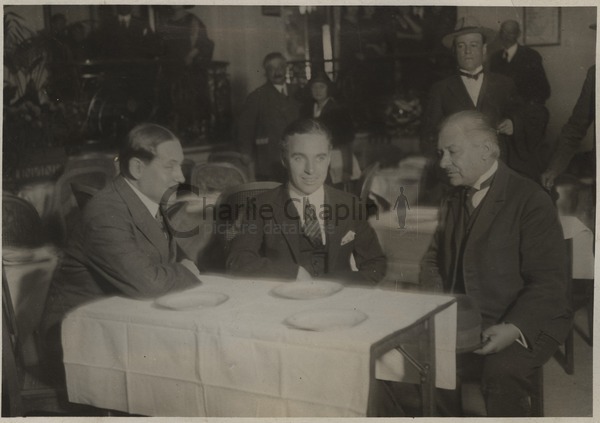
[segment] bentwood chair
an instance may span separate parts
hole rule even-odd
[[[53,217],[56,221],[59,233],[55,234],[56,241],[60,244],[64,244],[72,228],[76,225],[80,218],[80,210],[76,198],[73,193],[73,183],[77,186],[86,186],[98,190],[103,188],[109,180],[115,176],[115,169],[105,166],[91,166],[83,167],[73,168],[65,172],[58,180],[56,184],[52,200],[52,205]]]
[[[243,170],[231,163],[223,162],[200,163],[193,168],[191,178],[191,185],[198,188],[200,192],[204,193],[217,192],[222,192],[231,187],[243,184],[247,182],[247,177]]]
[[[208,270],[221,271],[225,269],[225,261],[229,252],[230,243],[241,230],[241,223],[247,208],[252,203],[252,199],[261,193],[279,186],[280,182],[262,181],[260,182],[252,182],[230,188],[221,193],[216,203],[215,210],[216,220],[214,224],[214,236],[211,242],[211,246],[205,250],[208,254],[201,258],[201,261]]]
[[[243,170],[246,176],[248,182],[254,181],[254,164],[252,160],[248,155],[234,151],[218,151],[210,153],[207,161],[210,163],[217,162],[226,162],[235,165],[239,168]]]
[[[2,204],[2,245],[16,247],[40,247],[45,241],[43,226],[42,222],[35,208],[27,201],[12,194],[7,193],[3,193]]]

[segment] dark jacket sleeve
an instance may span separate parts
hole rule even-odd
[[[565,243],[556,210],[552,203],[550,198],[545,192],[538,190],[529,197],[523,209],[520,219],[520,271],[524,286],[507,312],[503,320],[518,327],[529,341],[533,342],[540,330],[552,332],[553,322],[560,320],[568,325],[568,319],[562,319],[569,313],[566,301],[566,286],[567,276]],[[552,336],[559,337],[553,333],[548,333]],[[562,342],[563,338],[556,341]]]
[[[357,268],[364,279],[371,282],[378,282],[382,280],[386,273],[387,259],[381,248],[376,232],[372,227],[367,220],[358,220],[356,227],[356,235],[353,253]],[[366,217],[366,209],[363,214]]]
[[[588,69],[587,75],[576,104],[568,121],[563,127],[559,138],[557,148],[550,162],[549,169],[553,170],[560,174],[565,171],[568,166],[570,161],[579,148],[584,137],[595,118],[595,65]]]
[[[159,296],[174,290],[180,290],[198,284],[199,280],[186,268],[181,264],[173,262],[161,262],[156,256],[148,254],[141,249],[136,238],[143,235],[137,229],[130,216],[121,210],[108,210],[104,213],[94,214],[93,219],[88,219],[83,230],[83,253],[88,259],[90,271],[99,275],[101,279],[111,285],[118,291],[129,297],[136,298],[149,298]]]

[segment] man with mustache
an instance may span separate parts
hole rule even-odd
[[[263,65],[267,82],[248,95],[237,123],[237,138],[239,150],[254,160],[256,180],[271,180],[283,182],[285,178],[285,171],[280,162],[279,145],[283,132],[287,125],[299,117],[300,107],[300,102],[296,97],[298,93],[296,87],[286,83],[287,61],[281,53],[275,52],[266,55],[263,61]]]
[[[530,398],[534,371],[551,358],[558,347],[564,340],[571,326],[571,315],[566,297],[567,263],[565,244],[556,210],[548,194],[535,182],[519,175],[498,159],[500,151],[495,127],[490,125],[488,118],[476,111],[463,111],[450,116],[442,124],[438,140],[440,166],[447,176],[453,188],[442,202],[438,226],[431,244],[422,260],[420,278],[423,289],[468,296],[480,310],[482,321],[481,345],[474,352],[458,355],[458,375],[468,372],[480,375],[488,416],[528,416],[531,412]]]

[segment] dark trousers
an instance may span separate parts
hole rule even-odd
[[[531,415],[531,402],[532,382],[535,370],[543,365],[553,356],[559,345],[557,341],[541,332],[538,337],[530,342],[528,350],[516,342],[498,353],[482,356],[472,353],[461,354],[457,356],[457,362],[458,388],[460,383],[466,381],[480,380],[482,393],[485,401],[488,417],[527,417]],[[441,414],[449,416],[460,416],[462,412],[460,404],[460,388],[455,391],[438,390],[438,404]]]

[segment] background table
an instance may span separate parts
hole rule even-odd
[[[139,414],[156,416],[269,417],[365,416],[367,412],[370,379],[375,368],[377,376],[384,379],[412,381],[400,354],[393,350],[375,364],[371,352],[427,315],[435,313],[435,382],[438,387],[453,388],[455,384],[456,307],[452,297],[407,293],[347,286],[332,296],[311,300],[296,300],[277,298],[269,293],[280,282],[251,280],[235,280],[222,277],[203,275],[203,284],[181,294],[190,295],[200,291],[224,293],[230,299],[217,307],[179,311],[158,308],[152,301],[139,301],[115,297],[88,304],[70,313],[63,322],[63,347],[69,399],[74,402]],[[351,328],[322,332],[291,329],[282,322],[288,317],[302,311],[358,309],[369,316],[365,321]]]

